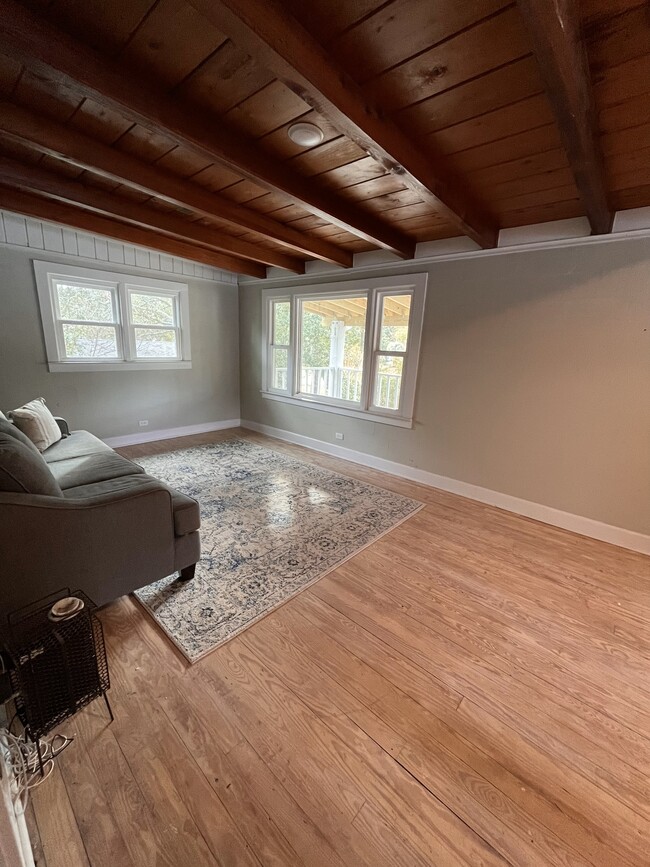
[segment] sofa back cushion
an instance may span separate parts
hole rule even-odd
[[[16,425],[4,416],[0,417],[0,433],[9,435],[35,452],[40,455],[40,453],[34,444]]]
[[[5,431],[0,431],[0,492],[37,494],[58,497],[63,497],[61,489],[42,457],[35,448],[25,444],[12,434]]]
[[[62,438],[61,431],[53,416],[45,404],[45,399],[41,397],[33,400],[21,407],[11,412],[11,417],[14,423],[34,444],[41,453]]]

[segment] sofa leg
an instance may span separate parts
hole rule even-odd
[[[179,580],[183,582],[186,582],[190,580],[194,577],[196,568],[196,563],[184,568],[180,571]]]

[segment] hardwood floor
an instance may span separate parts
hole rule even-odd
[[[38,863],[50,867],[118,867],[156,865],[171,867],[299,865],[337,867],[484,865],[649,865],[650,857],[650,560],[646,557],[315,453],[242,431],[241,435],[422,500],[426,508],[231,642],[190,668],[132,598],[123,598],[102,611],[109,655],[115,722],[110,726],[102,703],[96,702],[64,727],[77,733],[75,744],[60,756],[52,779],[33,793]],[[131,457],[231,436],[228,432],[123,449]]]

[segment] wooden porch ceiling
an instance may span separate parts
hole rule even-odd
[[[86,0],[0,0],[0,163],[3,206],[46,219],[65,214],[70,225],[122,238],[147,238],[147,246],[185,245],[188,257],[242,273],[262,275],[267,264],[302,273],[306,259],[319,259],[349,267],[355,252],[381,247],[411,258],[417,242],[465,234],[484,247],[495,245],[499,228],[586,215],[595,233],[608,232],[614,209],[650,205],[650,126],[646,109],[650,78],[650,20],[646,4],[635,0],[564,0],[552,5],[539,0],[474,0],[460,4],[452,0],[363,0],[149,0]],[[315,123],[323,133],[323,143],[309,149],[292,143],[287,130],[296,121]]]
[[[367,303],[365,298],[327,298],[323,300],[315,299],[304,302],[304,307],[307,311],[319,314],[327,321],[341,321],[349,326],[358,325],[365,326]],[[389,298],[383,298],[382,323],[386,325],[408,325],[410,314],[410,298],[403,296],[393,296]]]

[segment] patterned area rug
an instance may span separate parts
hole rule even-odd
[[[419,502],[327,470],[244,440],[235,439],[141,459],[146,471],[200,501],[202,521],[202,555],[193,580],[183,584],[171,576],[139,590],[135,595],[191,663],[229,640],[423,507]]]

